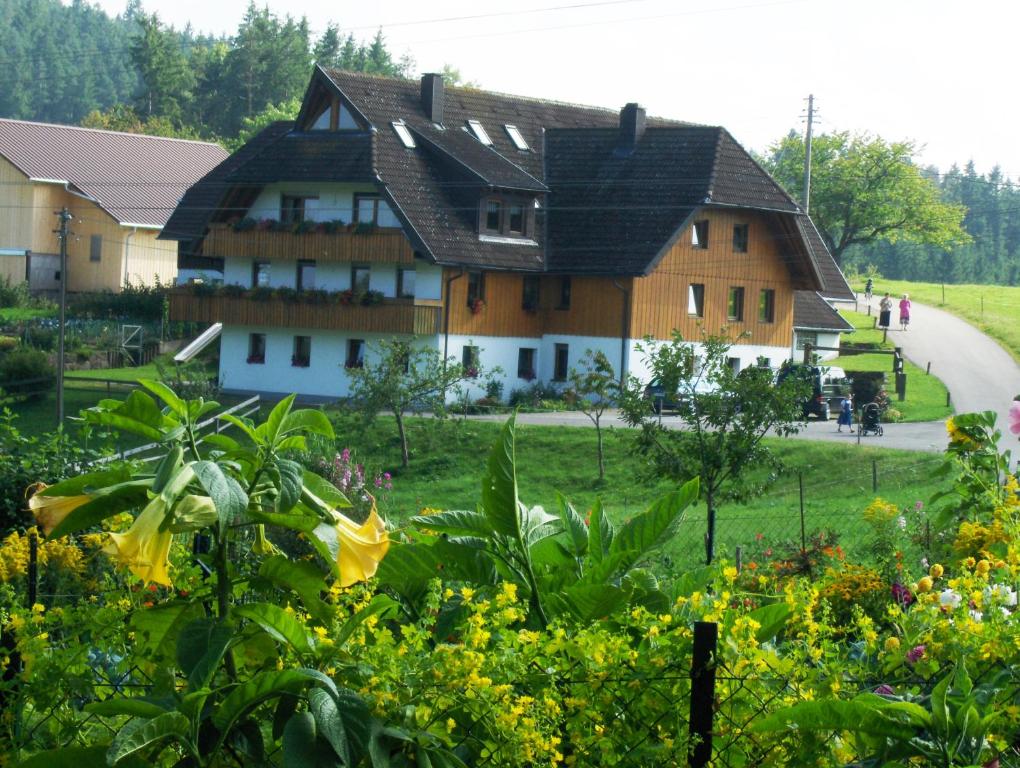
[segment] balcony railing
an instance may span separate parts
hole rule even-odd
[[[300,233],[264,230],[256,228],[237,231],[229,224],[212,224],[204,240],[203,255],[210,258],[255,257],[262,259],[297,260],[313,260],[327,262],[356,262],[413,263],[415,253],[401,229],[378,229],[368,232],[348,231],[322,232],[314,230]]]
[[[221,322],[227,325],[297,328],[402,334],[430,335],[438,333],[440,328],[440,307],[415,305],[412,299],[383,299],[381,303],[368,306],[301,301],[300,296],[285,300],[281,298],[256,299],[249,296],[203,295],[185,289],[172,292],[170,296],[170,317],[173,321],[210,323]]]

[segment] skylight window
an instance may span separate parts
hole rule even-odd
[[[530,148],[520,131],[515,125],[507,124],[504,127],[511,140],[517,149],[523,151],[528,151]]]
[[[413,137],[404,121],[401,120],[390,123],[398,137],[405,148],[412,149],[416,147],[416,144]]]
[[[483,144],[487,146],[492,146],[493,143],[491,139],[484,128],[478,120],[468,120],[467,123],[474,136]]]

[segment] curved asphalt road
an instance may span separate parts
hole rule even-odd
[[[998,343],[963,320],[944,311],[914,302],[910,327],[906,332],[898,331],[898,310],[893,307],[894,328],[889,331],[888,340],[900,348],[907,359],[924,370],[931,362],[931,374],[939,377],[949,389],[954,410],[960,412],[992,410],[998,414],[998,427],[1004,434],[1001,447],[1017,450],[1017,440],[1008,430],[1007,414],[1013,397],[1020,393],[1020,367]],[[945,449],[947,437],[944,421],[884,425],[884,435],[859,438],[861,443],[881,447],[940,452]],[[591,426],[590,420],[580,412],[518,414],[518,423],[569,426]],[[859,435],[836,432],[835,420],[827,423],[810,422],[796,437],[800,439],[857,442]],[[616,412],[608,412],[603,419],[605,426],[626,427]],[[680,427],[679,418],[665,415],[662,423]],[[485,420],[504,421],[505,415],[472,417]],[[911,382],[908,377],[907,394],[909,398]]]

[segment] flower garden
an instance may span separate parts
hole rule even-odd
[[[299,461],[310,440],[336,441],[332,423],[319,411],[295,409],[288,397],[260,425],[230,416],[234,434],[199,435],[196,424],[217,405],[200,400],[185,401],[159,382],[144,382],[122,402],[108,400],[81,415],[93,428],[124,430],[159,444],[150,461],[114,462],[48,487],[36,486],[28,499],[38,528],[9,534],[0,547],[0,753],[8,766],[234,766],[672,766],[992,766],[1020,764],[1020,632],[1016,591],[1020,567],[1020,487],[999,450],[993,414],[966,414],[949,421],[942,492],[904,510],[876,498],[865,511],[872,538],[852,556],[819,531],[797,552],[780,551],[763,538],[737,562],[722,562],[681,573],[663,572],[653,556],[694,513],[698,481],[685,484],[630,519],[614,524],[600,505],[578,510],[563,498],[554,510],[527,506],[528,490],[518,486],[513,418],[492,447],[474,510],[423,509],[399,523],[382,521],[372,497],[393,487],[389,475],[365,473],[346,452],[312,467]]]

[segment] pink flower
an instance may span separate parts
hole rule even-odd
[[[890,696],[895,695],[895,690],[890,685],[886,684],[882,684],[875,688],[874,693],[879,695]]]
[[[1010,407],[1008,416],[1009,420],[1009,430],[1015,435],[1020,435],[1020,401],[1013,401]]]
[[[924,656],[925,650],[925,645],[918,645],[911,649],[906,655],[906,661],[911,664],[914,664]]]

